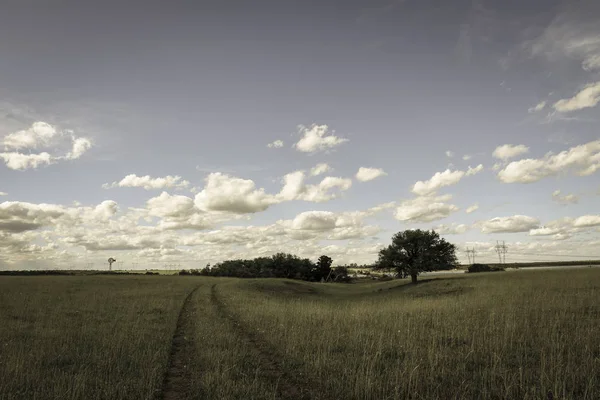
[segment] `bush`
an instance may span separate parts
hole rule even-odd
[[[468,268],[468,272],[470,273],[485,272],[489,272],[504,271],[504,268],[499,266],[492,266],[485,264],[481,264],[475,263],[477,264],[473,264]]]

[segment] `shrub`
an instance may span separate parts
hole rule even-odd
[[[470,273],[485,272],[489,272],[504,271],[504,268],[499,266],[492,266],[485,264],[480,264],[476,263],[469,266],[468,271]]]

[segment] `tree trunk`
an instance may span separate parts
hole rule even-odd
[[[416,284],[417,282],[417,275],[418,277],[417,273],[411,273],[411,280],[413,284]]]

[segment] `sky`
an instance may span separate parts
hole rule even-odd
[[[325,253],[337,264],[374,262],[380,249],[390,244],[394,233],[407,229],[433,229],[457,246],[459,261],[467,262],[467,249],[475,249],[476,262],[497,261],[496,241],[507,244],[506,262],[600,259],[600,3],[596,1],[517,0],[254,1],[123,1],[4,0],[0,27],[0,269],[102,268],[112,256],[122,268],[198,267],[232,258],[247,258],[285,252],[314,259]]]

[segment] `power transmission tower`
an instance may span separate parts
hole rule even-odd
[[[475,259],[476,251],[473,247],[473,249],[466,248],[468,249],[466,250],[469,261],[469,264],[473,264],[475,263]]]
[[[500,263],[505,263],[505,259],[507,251],[507,245],[506,247],[504,240],[501,245],[498,240],[497,242],[497,244],[495,247],[496,251],[498,254]]]

